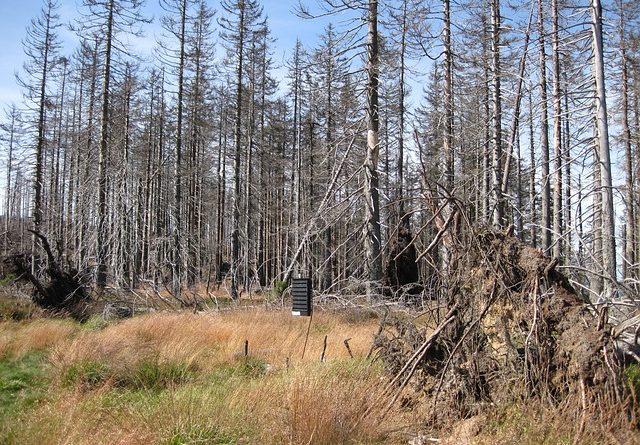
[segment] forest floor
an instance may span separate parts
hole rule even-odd
[[[494,407],[483,414],[431,431],[422,420],[431,406],[428,399],[404,397],[388,411],[378,402],[389,376],[381,361],[367,359],[380,322],[378,313],[366,309],[316,310],[312,319],[292,316],[288,310],[254,307],[220,311],[189,311],[161,310],[125,319],[106,321],[102,315],[94,315],[82,324],[67,318],[44,317],[28,300],[0,297],[0,444],[332,444],[351,443],[424,445],[429,443],[528,444],[573,443],[578,423],[536,404],[516,403]],[[621,443],[605,424],[589,424],[579,443]],[[640,443],[638,435],[631,431],[621,442]]]

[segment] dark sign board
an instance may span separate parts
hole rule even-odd
[[[303,316],[311,316],[312,312],[312,293],[311,278],[292,278],[291,291],[293,303],[292,306],[292,315]]]

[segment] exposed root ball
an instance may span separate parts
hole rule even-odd
[[[453,250],[457,266],[448,279],[448,298],[426,313],[434,323],[425,331],[408,320],[387,319],[385,328],[375,341],[376,351],[396,376],[395,382],[405,382],[397,392],[411,386],[419,394],[431,396],[433,401],[432,421],[443,420],[450,417],[466,417],[480,413],[486,404],[514,401],[536,396],[555,405],[573,400],[576,408],[584,412],[595,401],[621,401],[625,390],[621,382],[621,372],[614,358],[614,345],[607,328],[598,325],[598,320],[578,296],[565,276],[555,270],[556,263],[508,234],[488,231],[468,237],[466,242]],[[454,318],[448,321],[442,315],[447,310]],[[428,331],[437,325],[435,338]],[[419,347],[423,352],[415,354]]]

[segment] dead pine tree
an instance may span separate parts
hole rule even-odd
[[[68,314],[81,321],[86,319],[88,315],[89,296],[79,277],[78,272],[72,269],[67,271],[63,269],[56,259],[51,249],[48,239],[40,233],[34,230],[29,231],[36,237],[46,254],[47,262],[45,273],[48,279],[43,279],[34,275],[32,271],[31,256],[23,253],[10,255],[3,260],[3,266],[5,274],[10,273],[16,276],[19,280],[30,283],[33,287],[33,295],[32,300],[39,306],[51,312]]]

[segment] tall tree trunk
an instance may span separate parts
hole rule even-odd
[[[241,186],[240,182],[241,168],[241,129],[242,107],[242,99],[243,87],[242,83],[243,73],[243,60],[245,40],[245,5],[244,0],[240,0],[239,5],[238,37],[236,49],[238,57],[236,71],[236,95],[234,133],[234,152],[233,175],[232,214],[231,255],[231,297],[234,301],[239,299],[237,280],[238,276],[240,249],[240,241],[239,237],[240,227],[240,200]]]
[[[186,20],[187,0],[181,0],[180,7],[180,20],[178,66],[178,88],[177,93],[175,159],[174,180],[173,233],[173,247],[172,252],[173,274],[173,291],[175,296],[180,297],[182,287],[184,270],[184,260],[182,250],[182,157],[182,148],[183,142],[182,137],[183,115],[184,81],[185,59],[185,46]]]
[[[552,0],[551,4],[552,16],[552,89],[554,116],[553,136],[554,156],[554,179],[553,202],[554,206],[553,229],[555,240],[553,244],[553,256],[561,260],[563,251],[563,219],[562,200],[563,196],[562,191],[563,186],[562,177],[562,161],[563,157],[562,136],[562,125],[561,116],[562,110],[560,84],[560,65],[558,17],[558,0]]]
[[[449,193],[453,193],[454,183],[454,163],[453,140],[454,107],[453,90],[453,56],[451,40],[451,23],[450,0],[444,0],[444,27],[443,31],[444,49],[444,93],[445,123],[445,132],[443,141],[444,147],[445,169],[444,167],[445,185]]]
[[[222,267],[224,260],[225,216],[226,192],[226,160],[227,138],[227,109],[224,102],[224,95],[221,95],[220,108],[217,166],[217,206],[216,237],[216,250],[215,257],[216,279],[219,283],[223,278]]]
[[[500,29],[501,25],[500,6],[499,0],[491,0],[491,47],[492,61],[491,66],[492,86],[492,185],[493,225],[498,228],[502,228],[505,222],[504,217],[504,200],[502,192],[502,165],[503,161],[502,136],[501,72],[500,49]]]
[[[301,142],[300,111],[301,81],[302,71],[300,58],[301,56],[302,46],[301,42],[297,39],[293,57],[293,124],[294,158],[293,181],[294,219],[294,236],[293,245],[297,248],[301,241],[301,216],[302,209],[301,204],[302,182],[302,157]],[[295,273],[298,277],[300,273],[300,263],[295,265]]]
[[[484,123],[484,142],[482,148],[482,219],[485,224],[489,224],[491,219],[491,196],[492,192],[491,185],[491,126],[488,118]],[[482,41],[483,75],[483,111],[478,114],[488,117],[491,113],[490,73],[489,60],[489,51],[487,42],[490,40],[489,27],[486,16],[483,12],[481,19],[483,36]]]
[[[541,155],[541,245],[542,251],[548,251],[551,246],[551,202],[550,185],[549,162],[549,138],[548,104],[547,93],[546,46],[545,40],[546,32],[544,22],[544,7],[543,0],[538,0],[538,22],[539,44],[540,83],[541,97],[541,131],[540,135]]]
[[[613,287],[617,277],[615,242],[615,219],[613,197],[608,124],[604,67],[604,54],[602,34],[602,8],[600,0],[592,0],[592,32],[594,56],[593,58],[596,93],[595,98],[597,133],[597,148],[599,153],[602,209],[602,265],[604,274],[606,278],[603,291],[606,298],[612,297]]]
[[[52,2],[47,2],[43,11],[44,27],[42,31],[44,35],[43,50],[42,58],[39,62],[41,63],[41,70],[39,74],[39,82],[37,94],[38,105],[37,134],[35,156],[34,190],[33,201],[33,227],[36,232],[41,232],[43,220],[43,188],[45,161],[45,142],[47,97],[46,90],[48,76],[52,63],[50,54],[53,36],[52,35],[54,24],[52,23],[54,6]],[[38,237],[34,236],[32,246],[32,272],[38,274],[36,257],[39,258],[40,242]]]
[[[407,230],[409,227],[409,214],[405,214],[404,179],[404,142],[405,120],[406,109],[405,102],[406,91],[405,78],[405,64],[407,41],[406,35],[408,31],[407,18],[407,6],[408,0],[404,0],[402,6],[402,13],[401,34],[399,60],[400,64],[399,69],[398,122],[398,145],[396,169],[397,181],[397,189],[398,215],[402,224]]]
[[[528,95],[529,127],[529,199],[529,207],[530,205],[529,220],[530,242],[533,247],[537,247],[537,221],[536,192],[536,169],[535,150],[534,133],[533,106],[532,93],[530,90]]]
[[[622,136],[624,148],[625,182],[625,216],[626,232],[623,263],[623,278],[636,278],[636,267],[635,244],[637,235],[636,230],[634,181],[633,154],[631,141],[632,137],[629,122],[629,60],[626,45],[626,37],[624,12],[625,8],[622,0],[619,1],[619,34],[621,63],[622,111]]]
[[[97,265],[96,286],[100,291],[105,287],[107,279],[107,263],[109,254],[107,240],[107,187],[109,114],[112,40],[113,30],[114,0],[109,0],[107,4],[107,13],[108,15],[105,30],[105,55],[103,71],[103,78],[101,98],[101,121],[100,142],[98,172],[98,217],[97,240]]]
[[[364,189],[365,211],[365,242],[367,278],[368,282],[367,291],[369,298],[377,293],[378,284],[382,277],[381,238],[379,198],[379,180],[377,167],[379,154],[379,147],[378,82],[379,57],[378,36],[378,0],[369,0],[368,5],[367,64],[367,106],[366,110],[367,118],[367,147],[364,168],[365,176]]]
[[[12,208],[13,206],[11,197],[13,168],[13,158],[14,142],[16,129],[17,109],[13,104],[9,112],[10,121],[6,173],[5,203],[4,216],[4,231],[3,256],[7,257],[9,245],[9,238],[10,222],[12,218]]]
[[[333,42],[328,46],[329,53],[327,56],[329,61],[328,65],[329,69],[326,75],[326,110],[325,145],[326,163],[325,170],[327,177],[327,182],[331,176],[332,164],[330,161],[332,148],[334,144],[333,139],[333,127],[334,123],[333,118],[333,84],[335,74],[332,69],[333,60]],[[333,228],[328,222],[323,234],[323,276],[321,289],[326,290],[330,288],[333,283],[333,268],[332,260]],[[329,204],[334,203],[333,194],[331,193],[329,199]]]
[[[572,226],[573,222],[572,201],[571,168],[572,159],[571,152],[571,139],[569,115],[569,86],[567,70],[563,71],[563,83],[564,89],[563,94],[565,119],[564,117],[563,153],[564,163],[563,161],[564,175],[564,197],[563,214],[564,232],[563,236],[564,248],[564,255],[567,263],[570,262],[573,254],[573,233]]]
[[[244,199],[243,208],[244,235],[243,244],[243,287],[244,291],[251,295],[251,276],[252,258],[251,243],[253,239],[252,234],[252,217],[251,212],[252,208],[251,191],[251,185],[255,130],[255,124],[256,102],[255,98],[256,88],[255,40],[252,42],[250,72],[250,89],[248,94],[249,98],[247,146],[246,152],[245,167]]]

